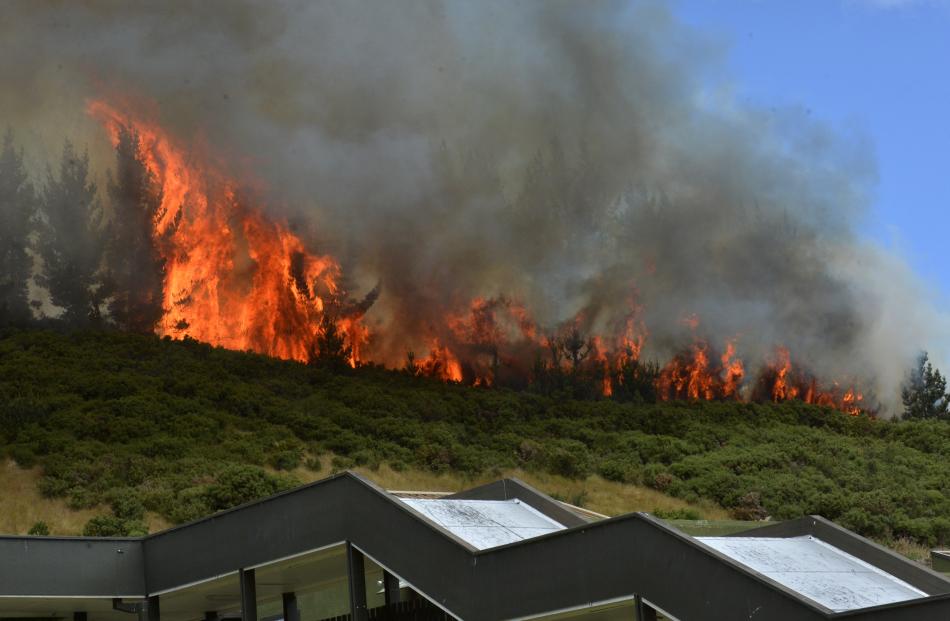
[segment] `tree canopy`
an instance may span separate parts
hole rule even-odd
[[[29,299],[29,285],[34,261],[30,253],[30,236],[36,212],[36,196],[25,169],[22,151],[15,148],[12,130],[7,130],[0,148],[0,323],[24,324],[32,317]]]
[[[947,380],[931,363],[927,353],[923,352],[919,357],[916,365],[911,371],[902,391],[902,401],[905,409],[903,414],[904,418],[919,419],[933,418],[950,420],[950,396],[947,392]]]

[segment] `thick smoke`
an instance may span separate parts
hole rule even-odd
[[[40,146],[69,136],[89,143],[104,169],[111,161],[104,138],[82,113],[84,98],[130,93],[154,102],[161,122],[183,136],[196,135],[236,166],[236,174],[264,181],[275,214],[286,218],[321,251],[340,258],[357,296],[381,282],[381,296],[366,318],[377,335],[374,350],[380,359],[397,362],[427,334],[446,340],[444,315],[463,310],[474,297],[506,296],[524,303],[542,326],[554,326],[580,315],[584,330],[607,330],[638,305],[649,334],[646,354],[664,359],[700,336],[719,347],[733,338],[751,368],[781,344],[822,378],[858,378],[887,404],[893,401],[904,371],[920,348],[938,349],[948,324],[903,262],[859,238],[857,231],[877,177],[871,151],[860,137],[841,137],[795,111],[767,112],[738,104],[716,64],[723,51],[676,22],[666,5],[653,2],[416,2],[6,2],[0,27],[0,114]]]

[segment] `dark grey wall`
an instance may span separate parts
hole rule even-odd
[[[141,539],[128,539],[32,537],[0,537],[0,595],[87,596],[144,596],[146,592],[143,568],[144,562]]]

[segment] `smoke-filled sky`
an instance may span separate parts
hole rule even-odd
[[[578,318],[588,332],[610,333],[636,306],[649,331],[648,352],[663,359],[701,337],[720,347],[734,340],[751,367],[784,344],[796,359],[823,378],[857,379],[888,406],[909,363],[922,347],[943,363],[949,322],[905,261],[865,234],[881,172],[870,135],[826,124],[802,108],[769,106],[734,96],[727,44],[694,20],[687,27],[663,1],[407,2],[5,2],[0,31],[0,114],[37,161],[54,156],[64,135],[88,144],[99,169],[109,166],[108,142],[83,110],[88,97],[153,102],[158,120],[182,137],[220,155],[237,176],[263,189],[274,216],[285,217],[318,250],[339,258],[357,296],[380,282],[382,294],[368,316],[379,358],[397,360],[427,337],[452,342],[443,317],[466,307],[473,297],[507,296],[523,302],[543,327]]]
[[[867,232],[881,242],[897,247],[925,277],[937,283],[945,300],[950,291],[950,264],[945,257],[944,231],[950,228],[950,179],[945,147],[950,141],[950,124],[945,113],[950,109],[950,81],[943,77],[950,54],[950,3],[946,0],[801,0],[795,3],[739,0],[678,0],[673,7],[676,15],[722,41],[728,50],[726,62],[736,96],[765,107],[796,107],[847,131],[861,131],[869,137],[878,165],[878,175]]]

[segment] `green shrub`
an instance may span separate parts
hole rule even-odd
[[[194,521],[213,513],[215,509],[209,496],[207,487],[200,486],[182,489],[173,498],[173,505],[162,514],[167,516],[175,523],[182,523]]]
[[[128,520],[124,520],[116,516],[108,515],[92,517],[86,524],[83,530],[83,535],[91,537],[140,536],[148,534],[148,530],[146,525],[140,521]]]
[[[597,473],[605,479],[618,482],[629,483],[635,483],[639,482],[640,476],[640,466],[639,459],[633,460],[629,456],[619,455],[604,458],[597,466]]]
[[[333,473],[351,469],[355,466],[355,462],[350,458],[339,456],[334,456],[331,460],[331,469]]]
[[[23,445],[14,445],[9,450],[10,457],[13,459],[20,468],[27,469],[33,468],[37,463],[37,458],[35,453],[31,447]]]
[[[655,508],[652,512],[653,515],[664,520],[699,520],[703,518],[698,511],[688,508],[681,508],[666,510]]]
[[[302,452],[298,450],[283,450],[271,456],[270,463],[275,469],[288,471],[296,469],[300,464],[302,460]]]
[[[582,478],[590,474],[592,470],[592,458],[588,449],[583,443],[576,440],[564,439],[548,440],[543,449],[546,468],[549,472],[571,478]]]
[[[274,476],[258,467],[242,465],[232,465],[227,467],[219,474],[215,483],[209,486],[206,492],[209,507],[215,511],[225,509],[275,494],[300,483],[291,478]]]
[[[139,495],[138,491],[132,488],[118,488],[109,493],[111,499],[110,506],[114,515],[122,520],[131,521],[140,521],[144,519],[145,507],[143,502]]]
[[[50,530],[48,524],[44,521],[38,521],[29,529],[28,534],[32,536],[50,536]]]

